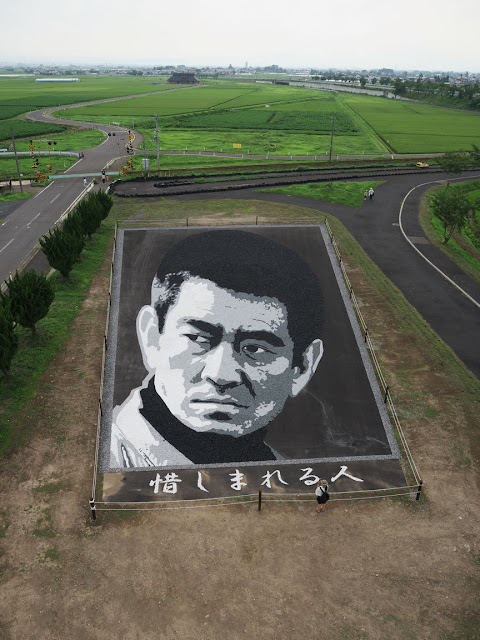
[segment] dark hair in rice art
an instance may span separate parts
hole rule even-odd
[[[152,288],[152,303],[157,311],[159,331],[162,332],[168,308],[176,301],[182,283],[194,276],[211,281],[218,286],[233,292],[249,294],[259,297],[275,298],[286,306],[288,317],[288,329],[294,344],[294,357],[293,366],[302,366],[302,355],[313,340],[320,337],[323,323],[323,296],[318,278],[296,252],[272,240],[255,233],[232,230],[217,230],[205,232],[194,233],[172,247],[160,264]]]

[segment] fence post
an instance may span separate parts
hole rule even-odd
[[[91,510],[91,514],[93,521],[96,521],[96,508],[93,497],[89,501],[90,508]]]
[[[255,223],[257,227],[258,223],[258,216],[256,216],[256,223]]]
[[[364,341],[365,343],[367,342],[368,332],[368,328],[366,328],[365,331]]]
[[[421,480],[419,480],[419,483],[416,496],[416,501],[419,501],[422,489],[423,481]]]
[[[386,404],[389,392],[389,386],[387,385],[385,390],[384,399],[384,404]]]
[[[188,227],[189,226],[188,217],[186,219],[186,226]]]
[[[263,491],[259,490],[258,503],[258,511],[261,511],[262,499],[262,492]]]

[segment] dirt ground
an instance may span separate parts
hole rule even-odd
[[[403,498],[329,503],[325,514],[317,515],[315,502],[300,504],[266,504],[260,514],[254,504],[142,513],[100,513],[96,525],[90,521],[88,503],[91,487],[109,262],[107,258],[72,328],[69,343],[45,374],[38,394],[18,419],[20,424],[34,421],[35,435],[28,445],[8,459],[0,475],[0,638],[12,640],[35,638],[139,640],[145,638],[185,640],[250,638],[272,640],[311,638],[330,640],[378,639],[469,640],[480,637],[478,606],[480,555],[478,545],[480,511],[476,472],[478,436],[471,436],[479,418],[471,413],[472,402],[460,396],[454,381],[430,363],[427,346],[396,329],[391,309],[352,263],[349,273],[390,383],[407,437],[425,483],[424,498],[418,503]]]

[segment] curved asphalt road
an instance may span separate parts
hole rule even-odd
[[[402,200],[413,187],[424,181],[442,179],[442,175],[394,176],[377,188],[373,201],[365,201],[360,209],[311,199],[249,190],[224,193],[202,194],[178,196],[179,200],[242,199],[251,199],[290,204],[326,212],[338,218],[359,243],[369,256],[472,372],[480,379],[480,310],[422,259],[406,241],[401,233],[398,221],[399,212]],[[441,251],[429,243],[417,220],[421,197],[431,185],[427,185],[413,191],[405,203],[402,217],[405,233],[427,256],[472,297],[480,303],[480,284],[474,281],[462,271]]]

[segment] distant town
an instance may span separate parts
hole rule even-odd
[[[229,76],[245,77],[252,76],[282,76],[286,79],[333,81],[347,83],[389,85],[395,79],[419,81],[425,83],[448,83],[460,85],[474,84],[480,82],[480,73],[458,72],[439,70],[401,70],[388,68],[368,69],[308,68],[303,69],[282,67],[274,64],[267,66],[250,67],[247,61],[244,66],[219,66],[191,67],[184,65],[172,65],[158,66],[100,65],[96,66],[31,64],[20,63],[16,65],[0,63],[0,76],[22,76],[29,75],[42,76],[81,75],[166,76],[176,72],[194,72],[198,78],[213,78]]]

